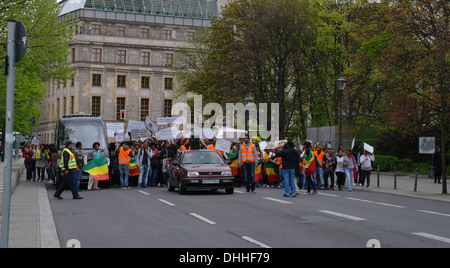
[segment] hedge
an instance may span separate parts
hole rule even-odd
[[[415,173],[417,168],[419,168],[419,175],[425,175],[428,173],[431,163],[427,162],[416,163],[411,159],[407,158],[403,159],[400,159],[394,156],[382,155],[375,155],[375,160],[373,164],[373,170],[377,170],[378,165],[381,172],[394,172],[394,167],[397,167],[397,173]],[[447,168],[447,174],[450,175],[450,165]]]

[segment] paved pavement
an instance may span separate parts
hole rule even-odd
[[[18,184],[12,194],[9,245],[10,248],[41,248],[64,247],[67,245],[60,245],[58,235],[49,200],[51,193],[47,193],[46,187],[53,190],[53,186],[45,187],[45,183],[35,182],[26,182],[25,177],[25,173],[23,173]],[[394,190],[394,176],[391,174],[380,174],[380,187],[377,187],[377,175],[375,171],[371,178],[371,192],[379,192],[405,196],[437,200],[450,203],[450,195],[441,195],[442,184],[434,184],[432,180],[422,177],[418,179],[417,192],[414,192],[414,177],[402,176],[397,176],[397,190]],[[353,188],[358,191],[367,191],[367,189],[356,186]],[[282,191],[277,189],[269,189],[267,190],[279,191],[282,196]],[[23,165],[22,160],[14,165]],[[3,178],[3,171],[0,171],[1,178]],[[329,191],[323,191],[323,193],[332,193]],[[69,192],[67,192],[65,197],[69,197]],[[84,202],[82,200],[73,202]]]

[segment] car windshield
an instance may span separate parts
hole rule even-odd
[[[78,125],[73,125],[67,126],[61,125],[59,136],[60,143],[58,148],[63,149],[65,146],[65,142],[69,140],[75,144],[79,141],[82,142],[83,149],[93,149],[92,146],[94,142],[100,142],[100,150],[107,150],[106,137],[104,131],[104,129],[98,126],[94,125],[84,125],[80,124]]]
[[[212,151],[206,150],[204,151],[190,151],[185,153],[182,162],[182,164],[224,164],[224,161],[216,151]]]

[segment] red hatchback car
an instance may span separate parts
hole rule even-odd
[[[212,190],[225,189],[227,194],[233,194],[234,190],[234,177],[230,167],[226,163],[222,157],[215,151],[209,150],[191,150],[189,151],[181,151],[175,156],[169,169],[169,178],[168,187],[169,191],[174,191],[177,187],[180,194],[184,194],[188,190],[201,190],[208,189]]]

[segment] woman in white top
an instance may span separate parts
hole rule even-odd
[[[335,171],[337,178],[337,183],[339,192],[340,191],[342,190],[342,187],[345,183],[345,179],[344,160],[343,152],[341,149],[336,157],[336,167]]]
[[[367,189],[370,189],[370,176],[372,168],[372,161],[376,161],[375,160],[374,154],[368,154],[368,153],[365,149],[362,156],[361,154],[360,160],[361,168],[361,181],[360,179],[361,187],[365,186],[364,185],[365,180],[367,177]]]

